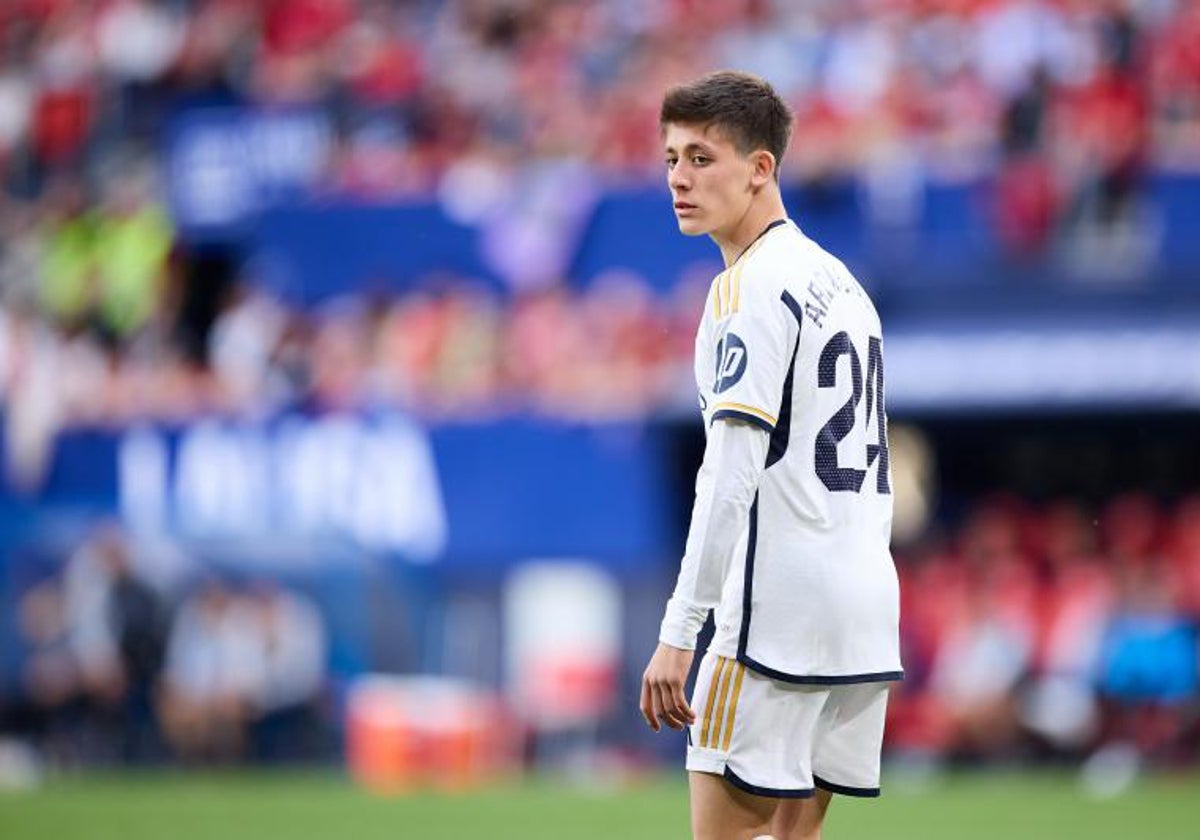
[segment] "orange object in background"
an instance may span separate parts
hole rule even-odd
[[[350,689],[347,707],[347,763],[353,779],[377,793],[398,793],[421,787],[462,789],[485,783],[518,768],[519,731],[495,695],[466,681],[439,677],[375,676],[362,677]]]

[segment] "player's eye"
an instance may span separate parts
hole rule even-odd
[[[694,166],[704,166],[711,162],[707,156],[698,154],[692,156],[691,160]]]
[[[672,157],[668,157],[665,162],[668,169],[673,169],[677,163],[679,159]]]

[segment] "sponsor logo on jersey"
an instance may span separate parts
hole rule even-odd
[[[717,345],[716,355],[717,361],[715,380],[713,388],[714,393],[721,393],[727,390],[738,382],[744,374],[747,366],[748,354],[745,344],[736,334],[730,332],[725,335]]]

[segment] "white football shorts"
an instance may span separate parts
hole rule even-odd
[[[688,728],[687,770],[719,774],[742,790],[767,797],[796,798],[812,797],[815,787],[845,795],[871,797],[879,795],[880,761],[888,692],[886,681],[835,685],[791,684],[760,675],[735,660],[708,653],[701,662],[692,702],[698,720]]]

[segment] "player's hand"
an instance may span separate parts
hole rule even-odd
[[[695,722],[696,716],[685,698],[685,684],[694,654],[692,650],[684,650],[660,643],[652,657],[644,673],[642,682],[640,708],[644,718],[651,729],[657,732],[661,729],[660,721],[664,721],[672,729],[680,730]]]

